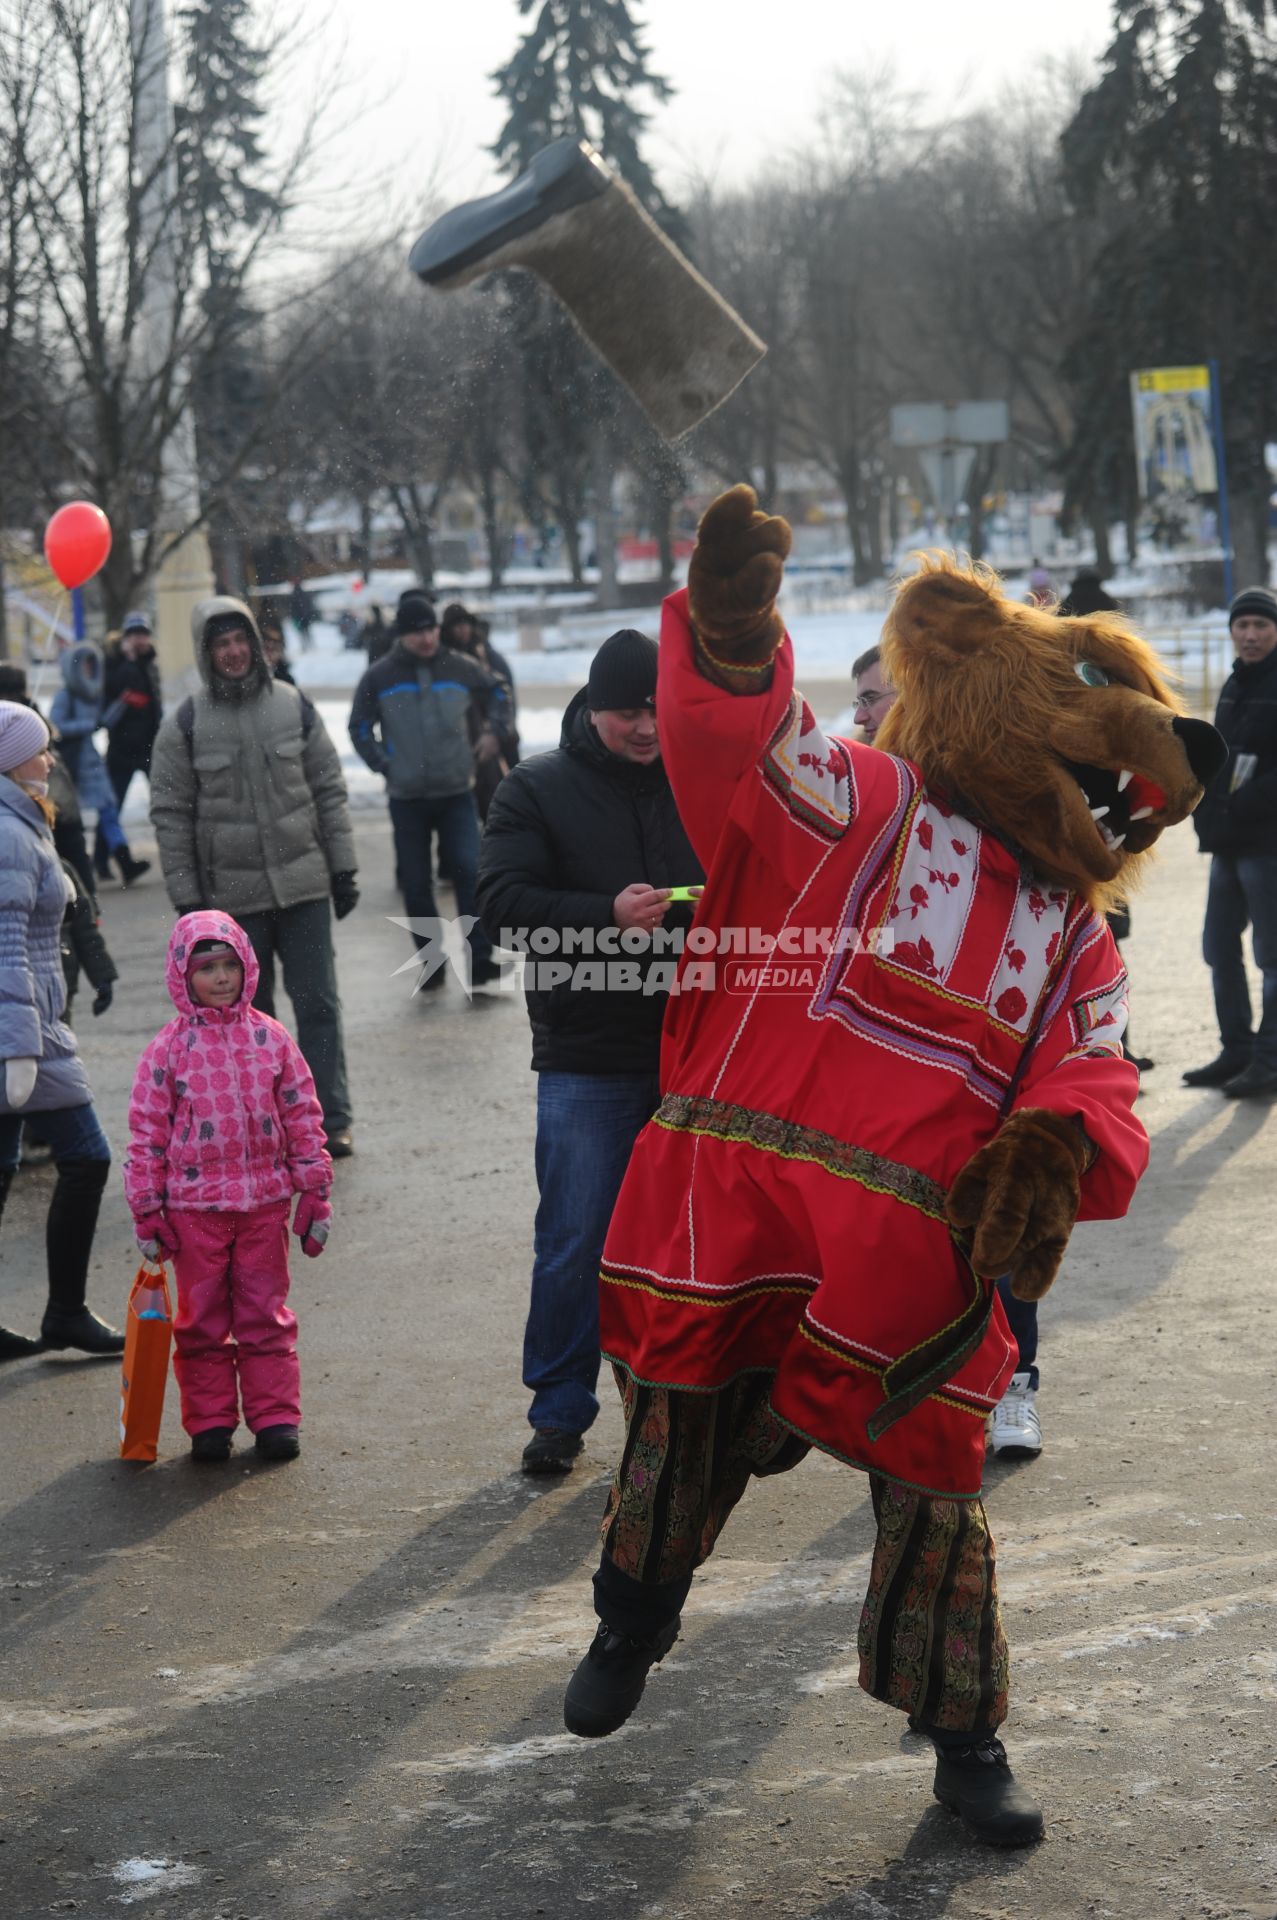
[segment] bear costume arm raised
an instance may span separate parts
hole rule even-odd
[[[663,608],[658,703],[662,751],[684,825],[707,873],[718,850],[725,821],[732,815],[750,851],[766,856],[800,888],[821,851],[844,834],[856,810],[850,748],[823,735],[805,702],[793,694],[793,650],[775,606],[791,536],[785,521],[758,512],[753,489],[739,485],[716,500],[703,517],[685,591],[670,596]]]

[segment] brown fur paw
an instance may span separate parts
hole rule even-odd
[[[793,537],[786,520],[759,512],[754,489],[740,484],[719,497],[704,514],[689,569],[689,611],[693,628],[712,661],[724,666],[747,666],[768,661],[783,637],[783,625],[774,607]]]
[[[1024,1108],[1011,1115],[993,1141],[977,1151],[955,1179],[946,1204],[951,1225],[972,1232],[972,1264],[977,1272],[990,1278],[1009,1273],[1014,1295],[1029,1300],[1041,1299],[1054,1279],[1065,1252],[1080,1200],[1080,1177],[1088,1162],[1088,1142],[1079,1125],[1066,1116],[1043,1109]]]

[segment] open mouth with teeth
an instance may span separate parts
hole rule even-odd
[[[1106,768],[1065,760],[1063,764],[1080,788],[1100,839],[1107,851],[1117,853],[1123,850],[1141,851],[1157,837],[1161,824],[1150,824],[1167,805],[1166,794],[1154,782],[1126,769]]]

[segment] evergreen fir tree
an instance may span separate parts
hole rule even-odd
[[[635,104],[635,96],[646,93],[659,103],[672,96],[668,82],[648,70],[648,54],[626,0],[518,0],[522,16],[535,12],[535,19],[510,62],[493,76],[497,90],[508,106],[508,117],[493,149],[501,163],[518,173],[538,149],[562,135],[587,138],[657,218],[672,214],[640,150],[640,140],[650,116]]]
[[[277,225],[285,209],[280,195],[260,183],[268,164],[258,133],[266,113],[261,97],[270,55],[252,39],[251,0],[190,0],[176,16],[183,43],[183,86],[174,111],[174,141],[180,218],[189,244],[199,259],[203,299],[209,323],[208,350],[192,371],[192,387],[201,466],[216,476],[226,468],[231,452],[249,438],[253,412],[260,402],[262,377],[255,348],[258,317],[243,282],[244,238]],[[242,541],[249,530],[227,512],[216,515],[210,531],[222,574],[234,585],[243,586]]]
[[[626,0],[519,0],[520,15],[535,17],[511,60],[492,77],[509,113],[492,151],[514,173],[520,172],[540,148],[563,135],[588,139],[674,239],[682,239],[682,219],[662,194],[639,146],[649,115],[635,103],[645,93],[658,103],[671,97],[668,82],[649,71],[647,50]],[[592,491],[609,482],[614,462],[633,433],[634,407],[551,298],[524,275],[511,275],[506,288],[522,364],[523,437],[526,467],[520,486],[526,511],[535,516],[542,495],[561,528],[575,582],[583,571],[577,529]]]
[[[1264,548],[1271,481],[1264,462],[1264,442],[1277,436],[1277,334],[1272,327],[1270,290],[1277,251],[1272,215],[1277,192],[1277,0],[1120,0],[1101,78],[1084,97],[1062,143],[1066,178],[1077,207],[1103,223],[1109,234],[1096,259],[1093,304],[1067,364],[1080,409],[1070,477],[1081,491],[1088,471],[1113,473],[1130,460],[1129,413],[1114,406],[1124,373],[1141,365],[1202,363],[1214,357],[1220,364],[1238,573],[1248,579],[1267,578]]]

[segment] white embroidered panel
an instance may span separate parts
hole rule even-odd
[[[1070,1011],[1076,1044],[1068,1057],[1103,1049],[1121,1057],[1123,1050],[1122,1043],[1128,1021],[1128,983],[1124,972],[1111,986],[1074,1003]]]
[[[916,810],[895,893],[882,931],[891,935],[891,945],[884,943],[881,950],[893,965],[943,983],[947,979],[956,958],[971,909],[979,870],[980,830],[957,814],[945,814],[925,797]]]
[[[794,702],[789,723],[766,755],[778,782],[787,792],[792,810],[831,830],[836,838],[844,831],[852,814],[852,795],[848,775],[848,752],[825,737],[805,699]]]
[[[1070,898],[1069,892],[1030,878],[1021,883],[1008,934],[987,1000],[995,1016],[1018,1032],[1026,1032],[1050,967],[1058,954]]]

